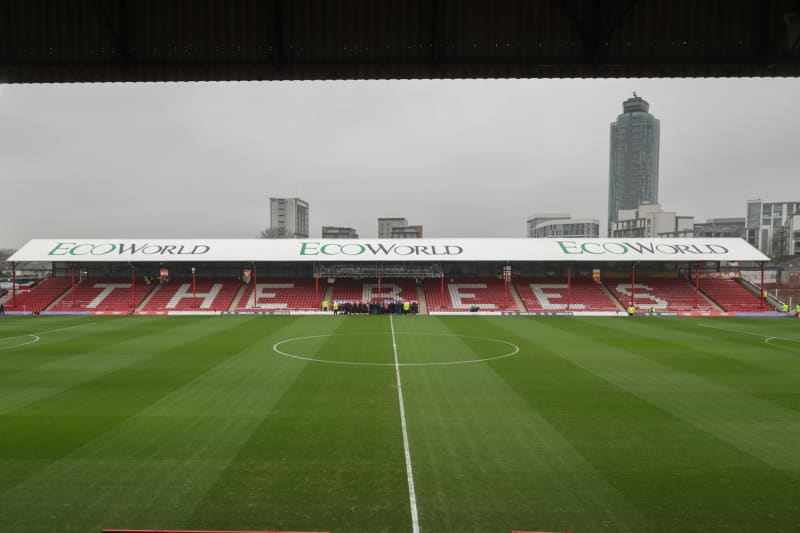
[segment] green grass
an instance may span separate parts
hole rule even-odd
[[[377,533],[412,531],[390,320],[386,317],[4,317],[0,319],[0,532],[97,533],[103,528],[286,530]],[[421,530],[426,533],[503,532],[514,530],[597,532],[795,532],[800,525],[800,321],[784,319],[491,317],[395,317],[394,324]]]

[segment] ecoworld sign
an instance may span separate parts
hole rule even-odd
[[[209,245],[199,244],[192,245],[178,244],[156,244],[146,243],[142,244],[121,242],[117,243],[106,242],[102,243],[74,242],[67,242],[59,241],[48,253],[48,257],[70,256],[68,257],[123,255],[127,257],[148,256],[158,255],[163,256],[195,256],[207,254],[210,250]]]
[[[300,244],[300,256],[317,256],[328,257],[340,255],[354,257],[368,256],[377,257],[389,257],[393,256],[406,257],[412,256],[423,257],[457,256],[462,254],[464,250],[461,246],[455,245],[393,244],[389,245],[382,243],[350,243],[305,241]]]
[[[40,261],[66,263],[104,262],[234,262],[251,265],[255,262],[425,262],[429,263],[452,262],[594,262],[670,261],[675,262],[717,261],[768,261],[767,257],[742,239],[430,239],[395,239],[389,240],[367,239],[339,240],[315,239],[37,239],[29,241],[8,260],[15,262]]]
[[[579,255],[583,254],[596,255],[618,255],[637,254],[645,256],[710,255],[724,255],[729,253],[729,249],[723,245],[712,242],[703,244],[686,244],[670,242],[644,241],[628,241],[584,242],[564,240],[557,241],[565,255]]]

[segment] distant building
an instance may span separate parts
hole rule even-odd
[[[570,214],[562,213],[552,213],[548,214],[535,214],[528,218],[527,223],[527,237],[534,238],[572,237],[587,238],[599,237],[599,220],[591,218],[572,219]]]
[[[618,220],[611,224],[609,237],[616,238],[644,238],[667,237],[675,238],[692,237],[694,229],[694,216],[679,216],[674,212],[664,211],[658,203],[652,204],[645,203],[636,209],[623,209],[619,211]]]
[[[771,257],[800,254],[800,202],[795,201],[787,202],[764,202],[760,199],[747,201],[746,234],[746,240],[763,253]]]
[[[614,222],[619,220],[619,211],[635,209],[644,203],[654,204],[658,202],[660,124],[659,120],[649,113],[649,103],[635,94],[623,103],[623,111],[610,126],[609,198],[608,203],[608,225],[609,235]]]
[[[278,238],[308,238],[309,234],[309,204],[299,198],[270,198],[270,228],[274,233],[273,237]]]
[[[398,228],[405,227],[409,224],[405,218],[378,218],[378,238],[391,238],[392,228]]]
[[[322,238],[339,239],[356,239],[360,237],[354,228],[346,227],[341,227],[323,226],[321,230]]]
[[[390,238],[395,239],[423,238],[423,226],[419,225],[408,225],[410,226],[398,227],[393,227],[390,234]]]
[[[786,255],[800,255],[800,213],[796,210],[794,215],[793,215],[787,220],[785,233],[787,240]]]
[[[378,238],[422,238],[423,234],[423,226],[420,225],[410,226],[405,218],[378,218]]]
[[[719,218],[709,219],[704,223],[694,223],[694,237],[703,238],[712,238],[716,237],[727,238],[745,238],[746,232],[746,219],[743,217],[736,217],[732,218]]]

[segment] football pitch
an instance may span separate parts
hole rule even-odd
[[[99,533],[101,528],[270,530],[354,532],[509,533],[513,530],[596,532],[797,532],[800,528],[800,321],[794,319],[346,316],[240,317],[0,317],[0,532]]]

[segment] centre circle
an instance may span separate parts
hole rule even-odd
[[[355,333],[353,334],[323,334],[285,339],[274,344],[272,349],[281,356],[307,361],[323,363],[366,366],[438,366],[486,362],[507,358],[518,354],[520,349],[517,345],[507,341],[485,337],[454,334],[420,333],[395,333],[398,355],[398,362],[394,362],[393,339],[390,333]],[[459,348],[463,350],[465,344],[479,352],[478,356],[466,357],[458,353]],[[312,355],[303,353],[302,347],[304,343],[318,350]],[[414,346],[416,353],[409,357],[407,349],[404,362],[404,347]],[[334,352],[342,355],[342,359],[326,358],[326,354]],[[360,337],[384,337],[385,341],[378,339],[366,342]],[[419,356],[421,344],[424,348],[424,354]],[[491,353],[481,353],[482,348]]]

